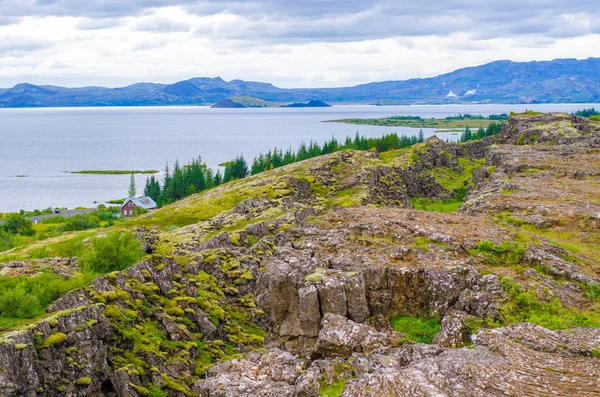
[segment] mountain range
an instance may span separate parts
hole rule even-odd
[[[464,68],[434,77],[394,81],[373,82],[352,87],[291,89],[280,88],[268,83],[238,80],[226,81],[220,78],[194,78],[172,84],[140,83],[118,88],[93,87],[69,88],[46,85],[40,86],[26,83],[18,84],[12,88],[0,89],[0,107],[55,107],[78,106],[150,106],[173,105],[210,105],[233,97],[246,96],[279,103],[317,100],[335,104],[362,103],[385,105],[397,104],[480,103],[593,103],[600,102],[600,58],[589,58],[584,60],[568,59],[526,62],[498,61],[478,66]]]

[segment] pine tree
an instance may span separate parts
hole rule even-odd
[[[136,186],[134,174],[131,174],[130,181],[129,189],[128,193],[128,197],[132,198],[135,197],[136,197]]]
[[[424,142],[425,138],[424,139],[424,134],[422,128],[419,133],[418,140],[420,142]]]

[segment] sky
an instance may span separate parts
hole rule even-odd
[[[460,68],[503,59],[522,61],[600,57],[600,10],[597,0],[412,0],[237,0],[0,0],[0,87],[9,87],[22,82],[60,85],[70,87],[94,85],[113,87],[140,82],[172,83],[194,77],[221,77],[226,80],[239,79],[269,82],[281,87],[325,87],[348,86],[369,82],[433,76]]]

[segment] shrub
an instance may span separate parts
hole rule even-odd
[[[57,227],[57,231],[63,232],[64,231],[77,231],[90,229],[94,228],[98,228],[100,226],[100,222],[97,216],[93,214],[78,214],[73,216],[66,219],[62,224]]]
[[[8,215],[3,225],[4,230],[10,233],[15,234],[20,234],[24,236],[31,236],[35,234],[31,220],[27,219],[24,215],[14,213]]]
[[[3,251],[10,249],[14,247],[14,242],[13,235],[3,230],[0,230],[0,252]]]
[[[31,318],[42,313],[47,306],[64,295],[71,290],[82,286],[86,283],[88,279],[81,276],[65,280],[60,276],[53,273],[46,273],[39,276],[33,277],[22,276],[16,277],[0,277],[0,317],[9,318]]]
[[[140,244],[135,238],[131,232],[115,231],[107,234],[105,237],[97,237],[92,240],[92,251],[85,253],[82,259],[84,268],[87,272],[98,273],[108,273],[112,271],[125,269],[135,263],[143,257],[143,253]]]

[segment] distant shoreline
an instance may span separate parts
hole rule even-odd
[[[142,174],[155,174],[160,172],[157,170],[82,170],[78,171],[72,171],[71,174],[83,174],[104,175],[119,175]]]

